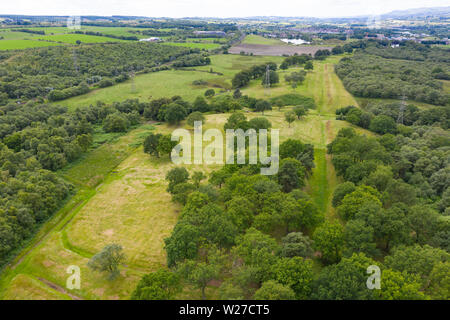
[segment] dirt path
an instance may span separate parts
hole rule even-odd
[[[60,286],[46,279],[39,277],[38,278],[39,282],[40,281],[51,288],[63,294],[67,295],[73,299],[74,300],[84,300],[83,298],[73,294],[67,291],[67,290]]]

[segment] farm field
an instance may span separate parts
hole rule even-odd
[[[290,45],[284,44],[280,45],[250,44],[246,44],[243,43],[232,46],[228,51],[234,54],[239,54],[243,52],[247,54],[277,56],[299,54],[309,54],[314,55],[318,50],[322,50],[327,49],[329,50],[333,47],[323,46],[314,46]]]
[[[68,202],[42,229],[33,242],[3,272],[0,278],[0,299],[127,299],[141,276],[165,265],[166,261],[163,239],[168,236],[177,220],[181,207],[172,202],[166,188],[165,173],[174,165],[167,159],[157,159],[144,153],[140,145],[148,132],[170,133],[174,128],[165,124],[159,125],[143,124],[128,133],[111,140],[58,173],[78,187],[76,193]],[[313,97],[318,105],[317,110],[313,110],[304,119],[295,121],[289,129],[284,120],[284,114],[290,107],[265,112],[264,116],[272,122],[273,128],[280,128],[280,140],[295,138],[314,145],[316,166],[305,190],[331,220],[336,216],[330,205],[330,196],[338,181],[325,147],[335,136],[339,129],[350,124],[334,119],[333,113],[336,108],[356,103],[351,95],[347,93],[333,71],[333,64],[340,58],[334,58],[320,62],[314,62],[314,71],[309,73],[304,83],[294,91]],[[86,264],[90,257],[105,245],[114,242],[123,245],[126,258],[125,264],[118,279],[112,282],[108,281],[101,275],[88,269]],[[148,76],[162,75],[162,78],[147,79],[147,84],[164,83],[165,87],[154,87],[162,97],[178,94],[194,98],[206,89],[191,90],[184,87],[200,76],[213,79],[218,75],[202,72],[188,72],[179,70],[149,74]],[[223,55],[212,57],[214,69],[223,73],[222,79],[228,79],[244,65],[257,64],[279,57],[250,57]],[[129,83],[99,90],[95,98],[87,94],[83,103],[93,103],[101,91],[104,98],[116,93],[112,100],[122,100],[128,97]],[[70,265],[77,265],[81,268],[82,289],[68,292],[64,289],[67,276],[65,270]],[[230,114],[212,114],[206,116],[205,128],[222,128]],[[266,97],[264,88],[255,81],[242,92],[257,97]],[[269,92],[271,96],[294,92],[283,82]],[[199,291],[186,287],[180,298],[200,299]],[[207,298],[217,298],[217,288],[209,286],[206,291]],[[189,171],[201,169],[207,173],[215,167],[206,166],[187,166]],[[246,113],[249,119],[261,115],[258,113]],[[138,79],[148,75],[143,75],[135,78],[136,89],[140,88]],[[81,102],[71,101],[70,107],[74,107]]]
[[[68,29],[67,27],[31,27],[30,30],[40,31],[44,31],[46,35],[35,34],[24,32],[11,31],[10,29],[0,29],[0,37],[4,37],[0,41],[0,50],[16,50],[39,47],[54,46],[64,44],[75,44],[77,40],[87,43],[117,42],[126,40],[117,39],[108,37],[79,34],[74,34],[72,29]],[[145,36],[128,32],[128,30],[135,28],[115,28],[99,27],[83,26],[79,31],[87,31],[100,32],[105,34],[109,34],[117,36],[136,36],[139,38],[145,38]]]
[[[247,35],[241,43],[243,44],[247,44],[266,45],[287,45],[286,43],[278,39],[267,38],[257,35],[249,34],[251,35]]]

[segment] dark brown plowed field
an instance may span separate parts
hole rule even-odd
[[[300,55],[303,54],[309,54],[314,55],[316,51],[326,49],[331,50],[333,47],[315,46],[306,46],[284,45],[275,46],[271,45],[249,44],[237,44],[229,49],[228,51],[233,54],[238,54],[242,51],[246,53],[252,53],[255,55],[280,56],[284,54],[291,55],[296,53]]]

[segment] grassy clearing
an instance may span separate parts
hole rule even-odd
[[[244,44],[252,44],[271,45],[287,45],[286,43],[277,39],[271,39],[256,35],[247,35],[242,42]]]
[[[111,87],[94,90],[84,95],[78,96],[65,100],[56,103],[66,106],[70,109],[74,109],[78,106],[94,104],[98,101],[102,101],[106,103],[110,103],[127,99],[133,99],[138,98],[144,101],[157,98],[179,95],[188,100],[192,101],[199,95],[203,95],[206,88],[193,86],[192,81],[202,79],[207,81],[211,79],[217,79],[217,75],[204,72],[187,71],[179,70],[168,70],[159,72],[140,75],[136,76],[133,80],[129,80]]]
[[[69,165],[59,172],[64,178],[76,184],[92,188],[102,182],[111,170],[122,162],[135,148],[133,142],[141,138],[141,135],[149,132],[154,128],[150,126],[142,126],[121,137],[117,137],[111,141],[105,143],[99,147],[87,153],[82,157]]]

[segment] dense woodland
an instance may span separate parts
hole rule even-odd
[[[336,72],[343,82],[347,90],[358,97],[375,98],[400,98],[404,95],[409,99],[436,105],[449,105],[449,95],[444,92],[441,80],[450,80],[449,58],[449,50],[434,48],[424,45],[406,42],[399,47],[392,48],[389,42],[377,42],[371,41],[362,49],[356,51],[353,57],[343,58],[335,68]]]

